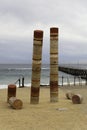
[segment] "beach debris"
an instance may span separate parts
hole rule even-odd
[[[17,109],[22,109],[23,103],[20,99],[18,99],[15,97],[10,97],[9,100],[9,104],[10,104],[12,108]]]
[[[33,104],[38,104],[39,102],[39,97],[40,83],[41,68],[42,53],[43,38],[43,31],[41,30],[35,30],[34,33],[33,50],[33,54],[32,63],[32,76],[31,80],[32,78],[31,83],[31,94],[30,103]]]
[[[78,94],[76,94],[72,96],[72,100],[73,104],[81,104],[83,99],[82,95]]]
[[[56,108],[56,110],[63,111],[65,111],[69,109],[67,108]]]
[[[7,102],[8,102],[10,97],[16,97],[16,85],[14,84],[10,84],[8,85],[7,98]]]
[[[72,96],[75,94],[71,91],[67,91],[66,94],[66,98],[72,100]]]
[[[58,37],[59,29],[57,27],[53,27],[51,28],[50,29],[50,102],[58,102]]]

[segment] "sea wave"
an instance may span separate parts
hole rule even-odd
[[[9,83],[8,85],[6,84],[2,84],[1,86],[0,84],[0,89],[5,89],[6,88],[7,90]],[[25,84],[25,87],[30,87],[31,85],[31,83],[27,83],[29,84]],[[16,84],[17,87],[19,87],[19,84]]]
[[[29,68],[8,68],[8,70],[31,70],[32,68],[33,67]],[[50,69],[48,68],[42,67],[44,68],[40,68],[43,69]]]
[[[2,84],[1,86],[0,84],[0,89],[7,89],[9,84]],[[23,86],[27,87],[31,87],[31,83],[28,83],[27,85],[27,83]],[[50,84],[46,84],[42,83],[41,86],[48,86]],[[16,84],[17,87],[19,87],[19,84]]]
[[[5,69],[0,69],[0,71],[9,71],[22,70],[32,70],[32,68],[3,68]],[[40,68],[43,70],[49,70],[49,68]]]
[[[65,82],[64,81],[63,86],[69,85],[73,86],[74,85],[82,85],[86,84],[86,82],[85,81],[79,82],[78,81],[74,83],[76,84],[73,83],[75,82],[69,82],[70,83]],[[62,86],[62,83],[60,81],[59,86]]]

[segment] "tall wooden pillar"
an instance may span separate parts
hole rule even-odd
[[[32,66],[32,72],[31,87],[31,96],[30,100],[31,104],[38,104],[39,102],[39,96],[40,86],[40,82],[41,68],[42,55],[42,51],[43,37],[43,31],[39,30],[35,30],[34,33],[33,49],[33,53]]]
[[[57,102],[58,100],[58,28],[54,27],[53,27],[51,28],[50,29],[50,102]]]

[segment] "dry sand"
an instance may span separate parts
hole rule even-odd
[[[40,100],[39,104],[35,105],[30,104],[30,90],[28,87],[22,88],[17,88],[17,98],[21,99],[23,102],[23,108],[19,110],[12,109],[8,103],[7,102],[7,90],[5,89],[1,89],[0,92],[0,130],[87,130],[87,88],[86,88],[87,86],[68,86],[59,89],[59,101],[56,103],[50,103],[50,94],[49,88],[45,87],[46,88],[41,88],[40,93]],[[66,90],[71,90],[75,93],[78,93],[82,95],[83,97],[83,103],[81,104],[72,104],[72,101],[66,99],[65,94],[68,91]]]

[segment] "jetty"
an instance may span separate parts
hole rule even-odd
[[[80,76],[82,78],[87,79],[87,69],[78,68],[72,67],[68,66],[70,67],[66,66],[59,66],[59,71],[69,74],[76,76]]]

